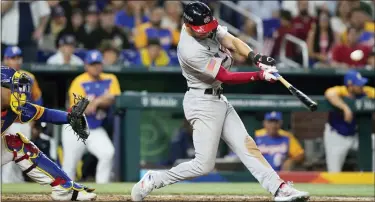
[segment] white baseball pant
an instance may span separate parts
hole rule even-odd
[[[2,174],[2,183],[20,183],[24,182],[24,178],[21,169],[16,165],[14,161],[10,161],[10,162],[2,166],[1,170]],[[14,134],[18,133],[22,133],[23,135],[29,139],[31,138],[31,128],[30,124],[13,123],[7,130],[7,133]],[[9,152],[2,152],[3,155],[7,155],[5,154]]]
[[[63,125],[62,133],[63,159],[62,168],[68,175],[72,179],[74,179],[76,174],[76,168],[77,164],[84,154],[86,149],[92,154],[98,158],[98,162],[96,172],[96,183],[106,183],[110,182],[110,178],[112,170],[113,164],[114,153],[115,149],[107,133],[103,127],[95,128],[97,129],[90,129],[90,136],[86,141],[86,145],[81,141],[77,141],[77,137],[68,125]]]
[[[326,157],[326,161],[328,172],[341,172],[346,159],[348,153],[351,149],[356,150],[358,149],[358,135],[352,136],[345,136],[340,134],[327,123],[325,124],[324,137],[324,142]]]
[[[234,151],[240,159],[252,174],[260,183],[265,189],[273,194],[277,191],[282,182],[283,182],[264,158],[260,152],[251,136],[247,133],[246,129],[237,113],[233,107],[222,94],[220,99],[216,96],[204,94],[204,89],[190,89],[185,95],[183,104],[185,115],[187,119],[193,127],[193,140],[195,151],[195,158],[188,162],[182,163],[174,167],[167,171],[156,172],[154,178],[156,187],[158,188],[184,180],[207,174],[212,171],[215,165],[216,158],[220,137],[225,141],[232,151]]]

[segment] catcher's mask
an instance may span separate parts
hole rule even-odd
[[[2,67],[1,70],[1,84],[2,86],[11,90],[10,106],[13,112],[17,114],[21,114],[24,110],[24,106],[30,97],[31,95],[31,86],[32,82],[30,77],[27,74],[16,71],[14,69],[7,67]]]

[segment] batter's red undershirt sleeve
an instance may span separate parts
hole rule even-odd
[[[261,80],[259,72],[231,72],[221,66],[219,70],[217,75],[216,75],[215,79],[220,81],[224,83],[231,84],[241,84],[259,80]]]

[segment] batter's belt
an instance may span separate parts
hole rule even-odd
[[[201,90],[205,92],[203,93],[209,95],[219,96],[220,99],[220,95],[223,94],[223,88],[215,88],[217,89],[211,88],[206,89],[194,88],[188,87],[188,92],[191,89],[197,90]]]

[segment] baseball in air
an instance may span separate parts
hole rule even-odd
[[[350,55],[350,58],[354,61],[358,61],[362,59],[364,55],[364,54],[362,50],[357,50],[353,51]]]

